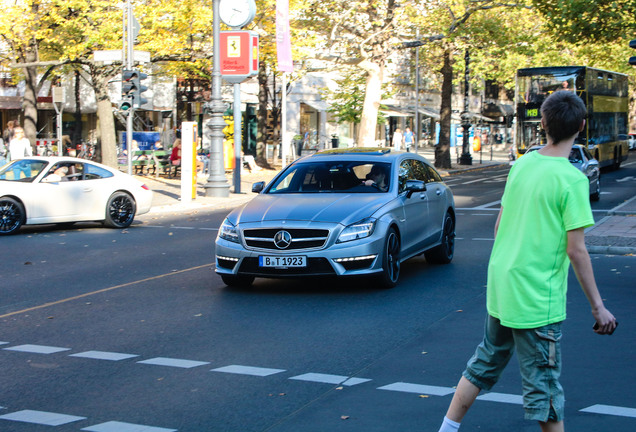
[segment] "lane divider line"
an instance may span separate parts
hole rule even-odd
[[[211,266],[214,266],[215,263],[208,263],[202,265],[159,275],[110,287],[59,300],[28,308],[0,315],[0,319],[29,312],[72,301],[98,294],[151,281],[160,279],[165,277],[179,274]]]

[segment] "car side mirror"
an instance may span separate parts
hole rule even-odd
[[[423,192],[427,190],[425,182],[420,180],[407,180],[405,189],[407,193],[407,198],[410,198],[413,193],[418,192]]]
[[[58,174],[51,173],[42,180],[43,183],[57,183],[62,181],[62,180],[61,176],[57,175]]]
[[[258,193],[262,192],[265,186],[265,182],[264,181],[260,181],[260,182],[253,183],[252,188],[252,192],[254,193]]]

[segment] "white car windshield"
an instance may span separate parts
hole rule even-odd
[[[391,178],[390,173],[390,164],[370,161],[317,161],[308,163],[300,163],[290,166],[275,182],[266,192],[272,194],[293,193],[385,193],[389,190]]]

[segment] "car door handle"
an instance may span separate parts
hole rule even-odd
[[[436,195],[440,196],[442,193],[441,189],[437,189],[436,191]]]
[[[87,188],[83,188],[83,192],[92,192],[93,189],[89,187],[85,187]]]

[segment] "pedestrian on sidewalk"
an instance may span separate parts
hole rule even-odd
[[[584,228],[594,224],[589,199],[589,185],[586,177],[569,163],[568,159],[574,140],[585,126],[586,106],[576,94],[568,91],[557,91],[548,97],[541,106],[542,124],[547,136],[547,144],[543,149],[528,154],[515,163],[510,172],[502,200],[502,205],[495,226],[495,240],[488,268],[487,295],[487,315],[484,338],[467,364],[439,432],[457,431],[463,418],[481,390],[489,390],[495,385],[513,353],[517,353],[523,388],[523,402],[526,419],[538,421],[542,431],[563,431],[564,395],[559,379],[561,371],[561,324],[566,316],[566,296],[568,271],[570,262],[592,309],[592,314],[597,324],[594,331],[599,334],[611,334],[617,326],[615,318],[605,307],[596,284],[590,258],[584,242]]]
[[[401,146],[403,139],[403,135],[400,128],[396,128],[393,134],[392,140],[392,144],[394,148],[394,150],[399,151],[401,150]]]
[[[404,142],[405,148],[407,152],[410,152],[411,147],[413,146],[414,140],[414,135],[410,128],[406,127],[404,134]]]

